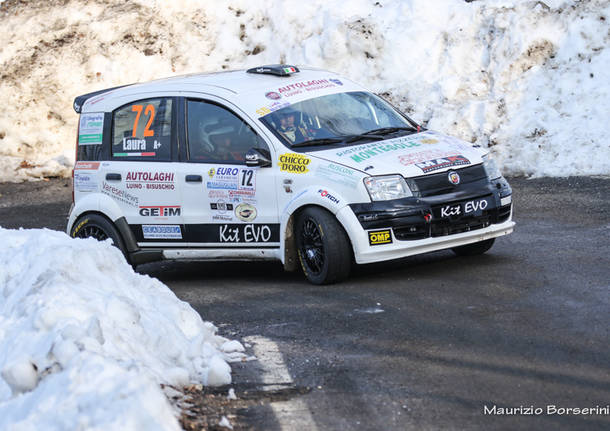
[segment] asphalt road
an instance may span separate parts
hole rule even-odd
[[[159,278],[206,319],[215,322],[226,337],[244,340],[255,350],[257,340],[268,340],[259,349],[275,346],[277,353],[268,362],[285,364],[285,373],[265,370],[263,364],[253,361],[234,365],[236,392],[243,393],[283,382],[290,405],[283,403],[284,417],[274,403],[260,403],[237,411],[245,424],[254,429],[302,428],[383,430],[425,429],[610,429],[610,414],[546,414],[547,409],[608,407],[610,403],[610,179],[592,178],[510,180],[514,190],[516,231],[498,240],[488,254],[477,257],[456,257],[450,252],[440,252],[358,268],[347,282],[329,287],[310,286],[299,273],[284,273],[278,263],[231,263],[165,262],[139,266],[138,271]],[[71,193],[64,179],[46,183],[0,184],[0,225],[4,227],[46,227],[63,230]],[[522,408],[522,414],[486,415],[485,408]],[[544,409],[542,414],[527,414],[527,407]]]

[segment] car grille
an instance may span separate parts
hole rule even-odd
[[[486,211],[482,211],[481,215],[462,217],[458,219],[434,219],[429,223],[414,224],[407,226],[393,228],[394,235],[397,240],[417,240],[432,237],[438,237],[461,233],[485,228],[492,224],[505,222],[509,217],[511,209],[511,204],[505,206],[491,209]]]
[[[487,181],[487,176],[482,164],[454,170],[460,175],[460,184],[456,185],[449,183],[447,171],[435,174],[431,174],[413,178],[406,178],[407,183],[416,196],[421,197],[434,196],[448,193],[457,192],[466,188],[473,183],[479,181]]]

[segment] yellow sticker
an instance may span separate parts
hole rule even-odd
[[[309,172],[308,166],[312,160],[302,154],[294,153],[287,153],[279,156],[279,164],[281,172],[288,172],[297,174],[301,174]]]
[[[376,245],[389,244],[393,242],[390,230],[383,230],[377,231],[368,232],[369,240],[369,244],[372,246]]]
[[[263,116],[268,114],[272,112],[269,108],[265,107],[262,107],[258,109],[257,108],[256,112],[259,116]]]
[[[439,142],[437,139],[427,138],[419,141],[423,144],[435,144]]]

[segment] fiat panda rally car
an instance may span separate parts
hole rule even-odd
[[[387,102],[348,79],[330,72],[284,65],[272,65],[241,71],[183,76],[105,90],[76,97],[73,107],[80,116],[73,184],[74,198],[66,231],[73,237],[111,238],[132,264],[164,259],[243,260],[280,260],[288,271],[301,267],[309,281],[319,284],[335,282],[348,276],[353,261],[360,264],[387,260],[448,248],[459,254],[479,254],[488,250],[496,237],[513,232],[511,188],[484,149],[421,127]]]

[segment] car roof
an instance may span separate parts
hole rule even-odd
[[[90,93],[77,97],[74,102],[74,109],[78,112],[108,112],[116,109],[118,103],[129,103],[123,100],[128,96],[145,95],[150,98],[151,94],[146,93],[175,92],[195,92],[211,94],[235,101],[248,93],[266,91],[281,86],[288,85],[305,80],[311,80],[340,76],[325,70],[306,67],[299,67],[300,71],[286,76],[277,76],[269,74],[249,73],[244,69],[240,70],[210,73],[199,73],[165,78],[143,83],[134,84],[111,88]],[[120,100],[124,102],[116,102]]]

